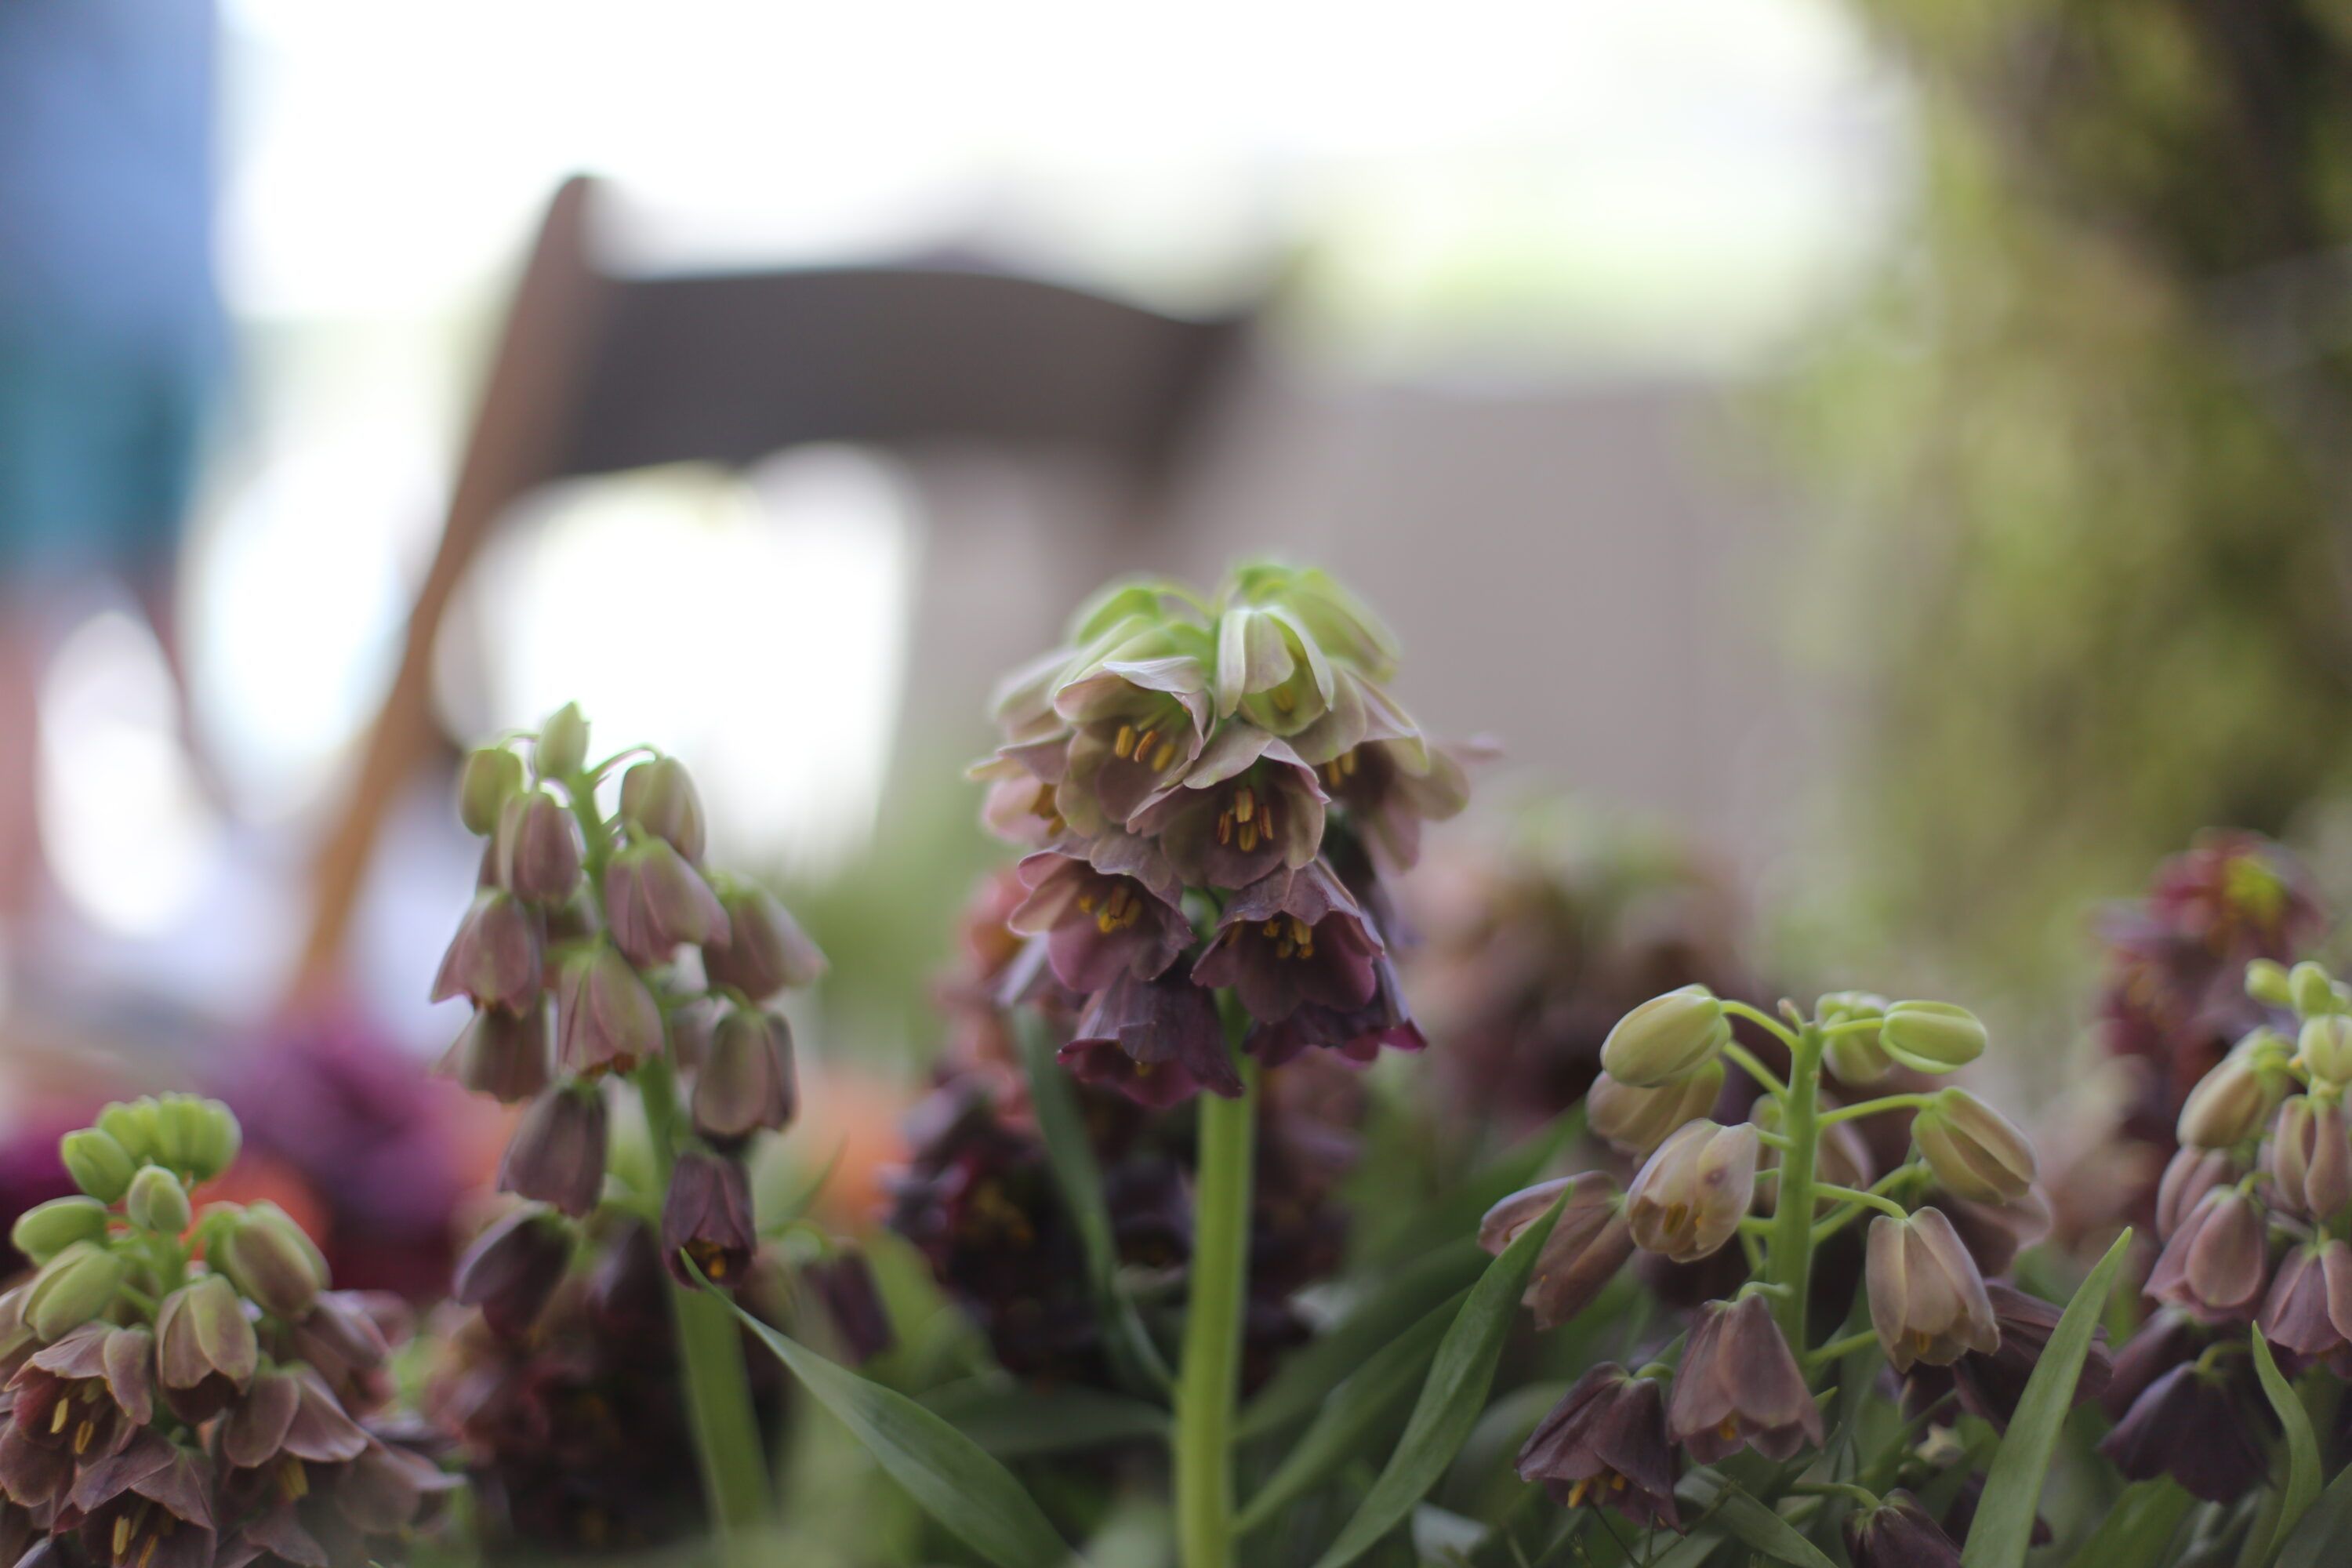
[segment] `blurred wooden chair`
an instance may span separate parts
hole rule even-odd
[[[522,495],[550,481],[689,459],[740,466],[803,442],[845,441],[903,448],[949,440],[1087,455],[1104,462],[1131,497],[1137,519],[1157,510],[1197,414],[1246,333],[1247,317],[1184,321],[1038,280],[974,270],[879,267],[625,278],[597,267],[588,232],[597,182],[575,176],[554,195],[515,295],[478,406],[435,557],[410,614],[403,656],[342,810],[313,861],[311,922],[294,985],[298,998],[332,984],[383,822],[405,783],[444,745],[429,710],[433,650],[452,595],[500,519]]]

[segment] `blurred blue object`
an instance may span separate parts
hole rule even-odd
[[[226,339],[213,263],[215,19],[213,0],[7,0],[0,5],[0,579],[113,571],[135,581],[169,565],[190,489],[208,394],[222,364]]]

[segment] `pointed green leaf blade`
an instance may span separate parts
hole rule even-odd
[[[2133,1232],[2126,1227],[2068,1304],[2028,1383],[2008,1430],[1989,1468],[1981,1503],[1962,1552],[1962,1568],[2022,1568],[2042,1490],[2081,1371]]]
[[[1244,1440],[1260,1436],[1289,1423],[1316,1415],[1335,1388],[1355,1373],[1365,1362],[1437,1305],[1456,1298],[1475,1281],[1490,1263],[1474,1237],[1464,1236],[1383,1281],[1314,1342],[1286,1359],[1274,1376],[1242,1411],[1235,1435]]]
[[[2268,1539],[2273,1542],[2285,1541],[2320,1493],[2321,1465],[2315,1434],[2307,1412],[2281,1372],[2263,1333],[2258,1328],[2252,1333],[2254,1360],[2263,1388],[2282,1425],[2289,1458],[2288,1473],[2276,1521]]]
[[[963,1385],[928,1393],[919,1401],[994,1457],[1006,1459],[1143,1439],[1164,1438],[1171,1426],[1167,1412],[1153,1405],[1083,1386],[1042,1387],[1006,1381],[984,1386]]]
[[[2116,1564],[2133,1565],[2158,1563],[2159,1551],[2172,1539],[2197,1500],[2166,1475],[2127,1486],[2097,1529],[2070,1560],[2069,1568],[2113,1568]]]
[[[1783,1518],[1726,1475],[1703,1467],[1688,1472],[1675,1487],[1677,1500],[1700,1509],[1712,1525],[1731,1535],[1754,1551],[1794,1568],[1837,1568],[1834,1563]]]
[[[2273,1568],[2334,1568],[2342,1562],[2343,1542],[2352,1537],[2352,1467],[2347,1467],[2331,1482],[2284,1540]]]
[[[1029,1495],[1004,1467],[939,1415],[906,1396],[840,1366],[734,1307],[735,1315],[784,1363],[809,1394],[850,1428],[880,1466],[935,1520],[998,1568],[1061,1568],[1075,1556]]]
[[[1405,1431],[1375,1484],[1316,1568],[1342,1568],[1375,1545],[1405,1518],[1443,1473],[1468,1435],[1485,1402],[1509,1328],[1542,1247],[1561,1213],[1565,1194],[1484,1270],[1446,1331]]]

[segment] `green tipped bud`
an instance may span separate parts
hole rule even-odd
[[[307,1316],[327,1283],[327,1268],[323,1257],[299,1226],[272,1204],[257,1204],[225,1228],[207,1257],[240,1292],[274,1316],[294,1322]]]
[[[58,1198],[37,1205],[19,1215],[10,1234],[15,1247],[37,1265],[47,1263],[77,1244],[101,1241],[106,1234],[108,1216],[106,1206],[93,1197],[78,1195]]]
[[[151,1165],[141,1170],[130,1187],[125,1211],[134,1224],[160,1235],[176,1237],[185,1233],[191,1222],[191,1207],[185,1188],[174,1174],[162,1167]]]
[[[576,702],[570,702],[555,711],[544,721],[533,749],[533,771],[541,781],[571,778],[584,767],[591,729]]]
[[[1858,1087],[1878,1082],[1892,1070],[1893,1064],[1879,1045],[1876,1031],[1858,1029],[1851,1033],[1829,1036],[1825,1054],[1831,1071],[1844,1084]],[[1883,1018],[1887,1007],[1885,998],[1872,994],[1850,991],[1824,994],[1816,1002],[1815,1017],[1823,1027]]]
[[[49,1260],[34,1281],[24,1302],[24,1321],[44,1342],[52,1342],[100,1315],[112,1304],[127,1273],[124,1261],[95,1242],[84,1240],[65,1248]]]
[[[2292,1005],[2293,993],[2289,972],[2278,963],[2266,959],[2256,959],[2248,963],[2244,977],[2244,988],[2248,997],[2270,1006],[2285,1007]]]
[[[140,1165],[120,1142],[101,1130],[91,1128],[68,1133],[60,1140],[60,1159],[70,1176],[84,1193],[102,1204],[111,1204],[122,1198]]]
[[[1898,1064],[1923,1073],[1938,1074],[1953,1071],[1981,1056],[1988,1039],[1983,1024],[1970,1011],[1951,1003],[1905,1000],[1889,1008],[1878,1038],[1882,1048]]]
[[[2004,1116],[1961,1089],[1947,1088],[1914,1118],[1913,1137],[1939,1184],[1957,1196],[1972,1202],[2007,1204],[2023,1199],[2038,1175],[2034,1152],[2023,1134]]]
[[[2178,1141],[2186,1147],[2227,1150],[2256,1133],[2284,1097],[2284,1085],[2281,1075],[2266,1069],[2263,1053],[2240,1050],[2224,1058],[2191,1091],[2183,1105],[2177,1126]]]
[[[1622,1084],[1603,1071],[1590,1089],[1586,1100],[1591,1128],[1613,1146],[1629,1154],[1646,1155],[1685,1123],[1708,1113],[1715,1105],[1726,1076],[1720,1059],[1705,1062],[1697,1071],[1675,1082],[1647,1089]]]
[[[459,817],[468,832],[486,837],[496,829],[505,801],[522,787],[525,776],[522,763],[512,752],[500,747],[478,748],[468,754],[461,769],[458,789]]]
[[[2298,1053],[2306,1068],[2316,1077],[2338,1084],[2352,1082],[2352,1017],[2340,1014],[2325,1014],[2309,1017],[2303,1023],[2298,1040]]]
[[[219,1175],[234,1159],[241,1145],[241,1131],[233,1113],[222,1102],[183,1094],[167,1094],[156,1102],[152,1115],[154,1163],[203,1182]]]
[[[701,803],[688,771],[675,758],[662,757],[631,766],[624,776],[621,794],[621,815],[655,837],[667,841],[689,862],[699,862],[705,845],[705,826]]]
[[[1731,1027],[1719,1001],[1705,985],[1692,984],[1651,999],[1626,1015],[1612,1030],[1601,1047],[1602,1066],[1617,1082],[1637,1088],[1654,1088],[1679,1079],[1708,1062],[1731,1038]]]
[[[151,1097],[142,1097],[135,1101],[109,1103],[100,1113],[96,1126],[116,1141],[135,1163],[155,1159],[157,1152],[155,1122],[156,1101]]]
[[[2294,965],[2287,976],[2291,1004],[2296,1011],[2306,1017],[2344,1011],[2344,1005],[2326,970],[2315,962],[2305,961]]]

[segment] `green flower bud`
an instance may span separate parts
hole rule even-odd
[[[156,1103],[152,1117],[154,1148],[151,1158],[157,1163],[187,1174],[201,1182],[217,1176],[232,1162],[241,1144],[241,1131],[232,1112],[221,1102],[184,1094],[166,1094]]]
[[[1875,1083],[1891,1072],[1893,1064],[1879,1045],[1876,1031],[1861,1030],[1828,1037],[1825,1053],[1830,1069],[1842,1082],[1857,1087]],[[1887,1005],[1884,997],[1871,994],[1849,991],[1824,994],[1816,1003],[1815,1018],[1823,1027],[1884,1017]]]
[[[78,1243],[102,1241],[106,1234],[108,1216],[106,1206],[93,1197],[79,1195],[58,1198],[39,1205],[17,1216],[10,1238],[16,1249],[37,1264],[45,1264]]]
[[[93,1241],[79,1241],[59,1252],[42,1268],[24,1301],[25,1321],[44,1342],[52,1342],[100,1315],[112,1304],[127,1272],[123,1260]]]
[[[1709,1061],[1731,1038],[1731,1027],[1719,1001],[1705,985],[1692,984],[1651,999],[1626,1015],[1612,1030],[1601,1047],[1602,1067],[1618,1082],[1638,1088],[1654,1088],[1680,1079]]]
[[[2296,1011],[2306,1017],[2344,1011],[2344,1005],[2326,970],[2316,962],[2304,961],[2294,965],[2287,976],[2291,1002]]]
[[[1981,1022],[1970,1011],[1951,1003],[1905,1000],[1888,1009],[1879,1037],[1881,1047],[1896,1063],[1924,1073],[1939,1074],[1952,1071],[1976,1059],[1985,1048],[1988,1035]]]
[[[584,765],[591,730],[577,703],[571,702],[558,710],[544,721],[533,749],[533,770],[540,780],[567,779],[578,773]]]
[[[667,841],[689,862],[699,862],[706,843],[703,809],[692,778],[683,764],[672,757],[662,757],[631,766],[624,776],[621,794],[621,816],[656,837]]]
[[[192,1220],[188,1194],[177,1177],[161,1166],[143,1166],[131,1185],[125,1211],[133,1223],[157,1234],[175,1237],[184,1234]]]
[[[2284,1087],[2278,1074],[2263,1070],[2258,1053],[2240,1049],[2217,1065],[2191,1091],[2183,1105],[2177,1126],[2178,1141],[2186,1147],[2228,1149],[2255,1133],[2283,1098]]]
[[[60,1141],[60,1160],[79,1188],[103,1205],[119,1201],[127,1190],[140,1164],[118,1140],[101,1130],[91,1128],[67,1133]]]
[[[2352,1082],[2352,1017],[2342,1014],[2323,1014],[2307,1018],[2301,1027],[2297,1051],[2305,1066],[2316,1077],[2337,1084]]]
[[[1646,1155],[1681,1126],[1711,1111],[1726,1077],[1720,1059],[1707,1061],[1687,1078],[1654,1088],[1639,1088],[1621,1083],[1604,1071],[1589,1089],[1586,1101],[1591,1128],[1613,1146],[1629,1154]]]
[[[458,790],[459,817],[468,831],[485,837],[495,830],[505,801],[523,786],[524,772],[520,760],[503,747],[478,748],[468,754],[460,772]]]
[[[101,1110],[97,1121],[97,1128],[114,1139],[134,1161],[147,1161],[156,1157],[156,1136],[154,1120],[156,1102],[152,1097],[142,1097],[133,1102],[112,1102]]]
[[[2001,1114],[1961,1089],[1949,1088],[1937,1093],[1914,1120],[1913,1137],[1938,1182],[1957,1197],[1979,1203],[2013,1203],[2026,1196],[2038,1174],[2034,1152],[2023,1134]]]
[[[299,1226],[272,1204],[257,1204],[225,1228],[208,1255],[209,1260],[241,1293],[275,1316],[293,1322],[307,1315],[327,1283],[328,1269],[323,1257]]]
[[[2293,993],[2288,971],[2278,963],[2266,959],[2256,959],[2248,963],[2244,977],[2244,988],[2248,996],[2267,1005],[2285,1007],[2292,1005]]]

